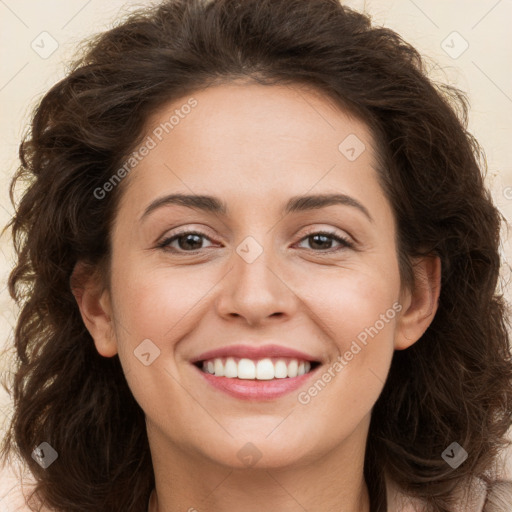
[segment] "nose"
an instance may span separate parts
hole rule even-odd
[[[254,261],[246,257],[242,251],[234,251],[233,253],[231,269],[223,280],[217,302],[217,313],[225,319],[241,318],[250,326],[262,325],[270,321],[284,321],[292,316],[297,309],[299,300],[290,281],[289,272],[284,271],[284,264],[279,262],[277,257],[271,253],[271,249],[265,248]]]

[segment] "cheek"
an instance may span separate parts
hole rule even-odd
[[[176,378],[176,347],[179,341],[190,333],[198,323],[198,316],[204,316],[206,307],[205,298],[211,285],[200,272],[188,272],[183,269],[174,269],[172,273],[167,269],[150,269],[135,265],[131,268],[120,265],[113,279],[113,287],[116,292],[115,297],[116,336],[119,356],[127,382],[134,397],[145,412],[152,418],[157,418],[166,413],[164,405],[172,398],[174,406],[177,410],[185,410],[190,407],[189,398]]]
[[[143,340],[151,339],[167,357],[169,364],[173,365],[172,352],[179,340],[196,329],[202,318],[211,318],[215,284],[219,293],[230,293],[222,288],[221,278],[225,273],[224,267],[213,268],[210,262],[210,266],[184,266],[172,268],[159,266],[143,269],[142,265],[119,264],[113,274],[115,312],[119,355],[126,363],[133,362],[133,352]],[[380,319],[392,306],[398,295],[399,279],[389,268],[385,271],[376,267],[353,266],[345,268],[333,268],[320,270],[314,275],[303,268],[296,268],[283,278],[291,284],[298,301],[306,305],[305,309],[298,306],[295,315],[301,315],[300,319],[289,318],[291,323],[298,322],[303,325],[305,334],[316,334],[324,340],[328,351],[332,352],[333,342],[340,355],[351,349],[352,341],[358,339],[363,343],[374,338],[375,325],[378,331],[378,338],[392,344],[394,321],[383,323]]]
[[[116,316],[122,320],[130,334],[130,338],[153,337],[157,340],[168,342],[176,337],[174,331],[179,332],[182,325],[186,324],[189,317],[195,316],[200,308],[211,285],[204,272],[181,269],[144,269],[140,266],[118,272],[119,277],[117,281]]]
[[[340,352],[349,349],[350,341],[376,324],[377,329],[387,336],[393,330],[397,306],[393,307],[399,296],[399,277],[392,272],[380,273],[373,270],[368,272],[358,269],[342,269],[329,275],[317,276],[314,280],[314,289],[309,285],[303,288],[303,295],[309,298],[307,304],[314,314],[313,318],[320,323],[326,333],[338,346]],[[360,338],[365,339],[363,334]]]
[[[221,278],[217,274],[184,267],[177,268],[147,267],[149,266],[120,264],[115,269],[112,276],[114,300],[115,332],[119,357],[129,384],[139,403],[144,402],[149,394],[153,393],[155,389],[161,387],[162,379],[169,379],[166,385],[172,388],[175,383],[169,373],[176,375],[178,343],[193,331],[212,306],[209,299],[212,286]]]
[[[391,272],[385,274],[350,271],[338,279],[331,278],[316,282],[322,291],[316,298],[312,296],[308,305],[317,319],[324,334],[335,346],[335,353],[319,374],[317,379],[310,388],[305,390],[299,398],[299,403],[321,410],[318,414],[334,415],[333,421],[345,421],[349,410],[351,418],[355,420],[367,414],[377,399],[386,380],[394,350],[394,339],[397,317],[401,309],[398,299],[399,279]]]

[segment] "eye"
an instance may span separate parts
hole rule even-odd
[[[195,231],[183,231],[185,232],[178,233],[161,241],[156,247],[167,250],[176,251],[193,252],[203,248],[201,239],[206,239],[210,240],[205,234]],[[173,242],[177,242],[178,247],[172,247]]]
[[[186,231],[172,235],[162,240],[156,247],[173,252],[186,252],[193,253],[201,249],[205,248],[202,243],[202,239],[211,240],[208,236],[203,233],[196,231]],[[312,248],[316,252],[334,252],[348,248],[353,248],[353,243],[346,238],[338,235],[335,232],[321,231],[311,233],[301,239],[301,241],[310,241]],[[341,247],[332,249],[332,241],[338,242]],[[172,245],[177,243],[177,247]]]
[[[320,249],[320,252],[334,252],[348,248],[353,248],[353,243],[346,238],[338,235],[334,232],[323,231],[319,232],[310,233],[300,241],[309,240],[313,248]],[[342,246],[340,248],[331,249],[332,242],[333,240],[337,242]]]

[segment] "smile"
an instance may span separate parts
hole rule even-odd
[[[242,358],[228,357],[226,358],[215,358],[202,361],[197,364],[202,371],[216,377],[225,377],[231,379],[258,380],[268,380],[294,378],[308,373],[318,365],[318,363],[291,358],[266,358],[255,360],[247,358]]]

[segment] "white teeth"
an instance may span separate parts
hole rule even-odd
[[[214,371],[208,373],[213,373],[217,376],[224,376],[224,365],[223,365],[221,360],[219,359],[215,359],[214,362]]]
[[[259,380],[269,380],[274,379],[275,373],[274,365],[271,360],[267,358],[268,359],[259,360],[256,367],[256,378]]]
[[[308,373],[311,369],[311,363],[308,361],[300,361],[296,359],[280,359],[274,360],[267,358],[255,361],[247,358],[242,358],[237,361],[232,357],[228,357],[227,359],[217,358],[209,360],[203,362],[202,369],[207,373],[212,374],[218,377],[223,377],[254,380],[267,380],[289,378],[293,378]]]
[[[288,377],[288,372],[286,362],[282,360],[278,360],[274,366],[274,370],[275,378],[284,378]]]
[[[296,360],[291,360],[288,364],[288,377],[297,377],[298,373],[297,374],[298,366],[298,361]]]
[[[228,358],[226,361],[224,368],[224,376],[230,378],[236,378],[238,375],[238,370],[237,363],[235,362],[233,358]],[[219,360],[222,365],[222,362],[219,358]]]
[[[252,360],[248,359],[240,359],[238,366],[238,373],[237,377],[240,379],[256,379],[256,368],[255,364]]]

